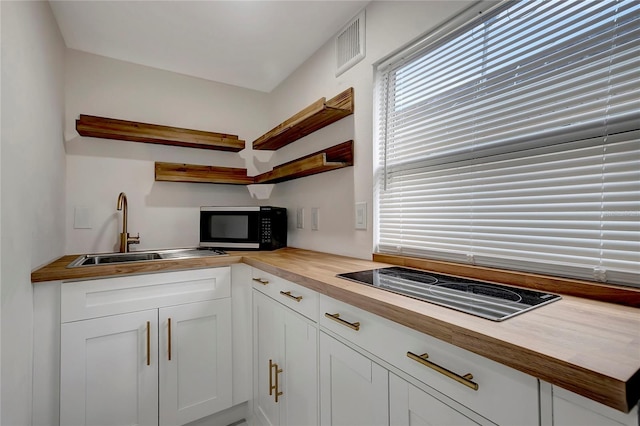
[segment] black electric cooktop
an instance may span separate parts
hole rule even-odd
[[[451,308],[494,321],[501,321],[543,305],[561,299],[558,295],[519,288],[421,271],[400,267],[383,268],[336,275],[339,277],[424,301]]]

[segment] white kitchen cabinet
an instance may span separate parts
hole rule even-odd
[[[320,295],[320,322],[321,329],[339,336],[356,348],[360,348],[433,389],[443,400],[454,401],[461,406],[462,411],[467,409],[497,424],[504,425],[539,426],[539,402],[538,379],[427,335],[408,328],[340,301]],[[321,340],[321,355],[323,350]]]
[[[551,415],[543,416],[542,426],[640,426],[639,410],[637,405],[628,413],[624,413],[576,394],[567,390],[549,384],[545,382],[541,382],[541,391],[543,402],[551,406]]]
[[[158,425],[158,406],[157,309],[137,312],[62,324],[61,337],[61,398],[60,425]]]
[[[433,396],[394,374],[390,373],[389,378],[389,400],[390,424],[394,426],[473,426],[479,424]]]
[[[538,383],[536,379],[349,305],[255,268],[253,273],[254,303],[254,411],[257,423],[265,425],[296,424],[313,424],[311,418],[293,417],[290,407],[304,407],[315,398],[314,378],[305,378],[297,385],[289,383],[292,367],[282,368],[297,353],[310,352],[299,357],[307,362],[301,371],[314,372],[319,366],[319,422],[324,425],[451,424],[498,424],[539,425]],[[411,351],[443,366],[448,370],[450,376],[408,356]],[[314,337],[317,323],[320,328],[318,343],[319,360],[316,366]],[[291,342],[302,342],[300,350],[285,353]],[[395,373],[403,375],[392,387],[388,381]],[[290,399],[292,395],[307,399],[292,405]],[[275,393],[286,389],[275,402]],[[315,412],[314,408],[306,408],[307,415]],[[287,314],[298,320],[286,320]],[[296,332],[295,322],[302,325]],[[305,374],[293,374],[296,379]],[[455,380],[458,375],[464,379]],[[277,391],[275,381],[278,377]]]
[[[283,339],[282,331],[278,325],[278,307],[265,296],[258,292],[254,291],[253,300],[254,340],[253,350],[254,356],[254,384],[253,388],[254,398],[254,411],[260,424],[267,425],[280,425],[280,407],[275,401],[273,390],[274,379],[273,372],[273,359],[280,359],[280,348]]]
[[[389,425],[389,414],[388,371],[355,350],[323,332],[320,332],[320,424],[328,426],[374,426]]]
[[[279,303],[304,316],[315,322],[318,320],[318,293],[313,290],[255,268],[253,268],[252,277],[253,288],[263,293]]]
[[[254,410],[257,423],[264,425],[282,425],[301,426],[318,424],[317,333],[317,326],[306,318],[269,297],[258,290],[254,290],[253,298],[254,332]]]
[[[61,339],[60,425],[181,425],[230,407],[232,395],[231,310],[229,267],[65,283],[61,287],[62,320]]]
[[[186,304],[159,309],[160,327],[159,385],[160,425],[181,425],[222,410],[231,406],[232,362],[231,355],[231,300],[223,299]]]

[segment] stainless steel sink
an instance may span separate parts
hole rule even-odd
[[[68,265],[69,268],[103,265],[118,263],[131,263],[145,261],[163,260],[200,257],[217,256],[223,256],[227,254],[219,250],[192,248],[185,248],[183,249],[168,249],[164,250],[118,253],[90,254],[81,255]]]

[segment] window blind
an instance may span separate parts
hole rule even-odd
[[[377,69],[378,153],[376,204],[376,251],[395,253],[640,286],[640,3],[632,0],[614,1],[508,1],[486,11],[468,23],[442,35],[424,38],[419,49],[401,53]]]

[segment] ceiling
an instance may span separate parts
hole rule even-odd
[[[50,0],[51,6],[67,47],[125,61],[265,92],[270,92],[325,43],[334,37],[369,1],[278,1],[274,0],[196,1],[73,1]]]

